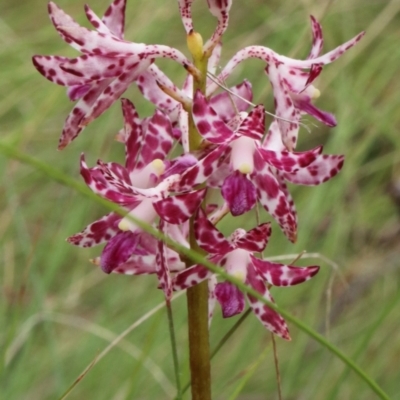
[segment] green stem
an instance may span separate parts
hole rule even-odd
[[[168,319],[170,336],[171,342],[174,369],[176,381],[177,393],[176,400],[182,400],[182,392],[180,380],[180,375],[178,359],[177,350],[176,340],[174,327],[172,309],[170,301],[166,301],[166,306]]]
[[[191,376],[191,391],[193,400],[211,400],[211,375],[210,352],[208,321],[208,282],[204,281],[198,285],[192,287],[187,290],[188,323],[189,349]],[[205,93],[207,65],[207,59],[202,59],[198,60],[194,59],[194,63],[201,73],[201,78],[198,80],[194,79],[193,95],[198,89]],[[191,152],[199,149],[202,138],[198,132],[193,120],[191,113],[189,113],[189,148]],[[190,222],[190,248],[196,251],[202,253],[202,251],[197,244],[194,236],[193,223],[193,216]],[[191,266],[194,263],[188,263],[187,266]]]

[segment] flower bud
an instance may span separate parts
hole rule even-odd
[[[199,60],[202,58],[204,53],[203,48],[203,41],[202,37],[198,32],[192,31],[187,35],[187,44],[188,48],[194,59]]]

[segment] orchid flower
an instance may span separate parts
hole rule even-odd
[[[249,58],[257,58],[267,63],[266,71],[273,87],[276,109],[275,113],[278,118],[278,122],[283,142],[288,150],[292,151],[296,146],[301,112],[309,113],[329,126],[334,126],[336,122],[333,116],[315,108],[311,103],[312,99],[319,96],[319,92],[311,84],[321,71],[323,66],[333,62],[360,41],[366,32],[363,32],[326,54],[319,56],[323,44],[322,31],[320,26],[312,16],[313,45],[307,60],[297,60],[283,56],[266,47],[258,46],[248,46],[237,52],[227,64],[219,75],[217,80],[222,83],[227,79],[239,63]],[[207,87],[207,96],[211,95],[217,88],[217,84],[213,83]],[[302,70],[309,69],[308,73]]]
[[[205,194],[205,189],[169,196],[169,187],[179,177],[178,173],[188,166],[187,161],[163,162],[171,148],[173,142],[171,125],[168,119],[162,112],[158,111],[150,118],[144,121],[140,119],[132,103],[126,99],[122,99],[122,106],[125,122],[125,129],[122,138],[125,142],[126,163],[124,167],[116,163],[104,163],[99,161],[96,167],[88,168],[82,154],[81,161],[81,173],[87,185],[97,194],[124,207],[129,213],[123,218],[113,212],[89,225],[83,231],[68,238],[69,243],[87,248],[107,241],[107,243],[98,262],[104,272],[136,273],[148,273],[150,260],[154,262],[158,253],[150,252],[147,246],[143,245],[143,233],[130,217],[152,224],[159,215],[168,225],[160,222],[160,227],[168,230],[169,224],[184,224],[199,206]],[[158,248],[164,256],[159,261],[166,260],[181,266],[180,260],[175,253]],[[172,170],[172,175],[166,167]]]
[[[291,286],[310,280],[319,270],[319,266],[298,267],[269,262],[255,257],[253,253],[262,252],[265,248],[271,234],[270,223],[264,223],[247,232],[242,229],[238,229],[231,235],[230,239],[226,239],[207,218],[204,212],[199,210],[195,220],[194,231],[197,242],[209,255],[207,259],[223,268],[226,272],[250,286],[261,294],[269,301],[274,301],[269,291],[270,286]],[[243,293],[233,284],[228,281],[217,283],[210,295],[211,305],[214,297],[221,304],[223,317],[230,317],[243,311],[245,304]],[[250,306],[257,317],[266,328],[286,340],[290,340],[288,328],[283,318],[276,312],[252,296],[248,295]],[[183,290],[199,283],[207,279],[215,279],[215,274],[200,264],[198,264],[177,273],[173,279],[172,283],[174,290]],[[210,317],[213,311],[209,310]]]
[[[261,141],[264,135],[265,125],[265,115],[263,106],[256,106],[250,114],[241,113],[235,121],[231,120],[230,125],[225,123],[202,94],[198,92],[195,96],[193,111],[193,118],[198,130],[205,141],[217,146],[196,164],[183,173],[179,182],[176,186],[181,190],[185,190],[207,181],[209,186],[220,187],[222,195],[228,205],[232,215],[236,216],[248,211],[253,208],[258,200],[261,204],[276,220],[287,237],[292,241],[296,241],[297,223],[297,216],[293,201],[286,187],[285,180],[306,185],[308,181],[301,177],[312,176],[314,184],[319,184],[333,177],[340,169],[343,164],[343,156],[322,155],[323,146],[304,152],[288,152],[279,139],[280,135],[276,120],[272,125],[273,129],[267,135],[266,145],[262,145]]]
[[[79,57],[70,59],[65,57],[55,56],[33,56],[33,62],[38,71],[52,82],[67,87],[70,100],[79,100],[67,118],[64,127],[59,144],[59,149],[63,148],[79,135],[83,127],[99,116],[113,104],[139,75],[147,69],[156,58],[169,58],[181,64],[188,69],[194,68],[182,53],[175,49],[164,45],[149,45],[141,43],[133,43],[123,40],[124,24],[124,16],[126,0],[114,0],[101,19],[86,5],[85,10],[88,20],[96,30],[90,30],[81,26],[51,1],[48,6],[50,18],[62,39],[83,54]]]

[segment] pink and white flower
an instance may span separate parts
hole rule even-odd
[[[197,243],[209,254],[208,259],[223,268],[229,274],[245,283],[260,293],[270,302],[274,301],[269,290],[269,286],[278,286],[282,287],[291,286],[304,282],[312,278],[319,270],[319,266],[297,267],[274,263],[254,257],[254,253],[262,252],[265,248],[271,234],[270,223],[262,224],[247,232],[242,229],[237,229],[227,240],[207,218],[200,209],[195,221],[194,230]],[[221,304],[223,316],[230,317],[242,312],[245,306],[244,294],[233,284],[227,281],[216,284],[210,294],[210,305],[214,298]],[[285,339],[290,340],[288,328],[283,318],[275,311],[249,294],[248,297],[249,304],[256,316],[267,329]],[[207,279],[215,279],[213,273],[202,265],[197,264],[176,274],[172,282],[174,290],[182,290],[195,285]],[[208,310],[211,317],[213,310]]]
[[[151,65],[155,58],[169,58],[190,69],[192,65],[180,51],[164,45],[150,45],[125,41],[123,37],[126,0],[114,0],[101,19],[87,6],[85,6],[86,17],[96,30],[90,30],[81,26],[54,3],[50,2],[48,6],[50,17],[57,31],[64,41],[83,54],[73,59],[57,56],[33,56],[33,62],[38,71],[50,81],[68,88],[68,94],[71,100],[79,100],[67,118],[64,127],[59,144],[59,149],[63,148],[76,138],[84,127],[110,107],[138,77],[143,72]]]

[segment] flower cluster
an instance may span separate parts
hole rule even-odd
[[[155,113],[141,120],[131,100],[121,99],[124,123],[116,138],[125,148],[125,164],[98,161],[96,166],[88,167],[82,154],[80,164],[82,177],[93,192],[121,206],[127,212],[124,217],[111,213],[90,224],[80,232],[67,239],[71,244],[83,247],[105,244],[100,256],[92,261],[107,273],[134,274],[156,274],[167,299],[171,297],[172,291],[185,289],[207,279],[209,283],[209,313],[211,317],[215,300],[221,304],[223,316],[230,317],[243,311],[245,304],[243,294],[230,282],[218,282],[216,275],[201,265],[189,265],[178,253],[150,235],[133,222],[135,218],[153,225],[176,242],[189,248],[189,237],[195,237],[198,246],[208,254],[208,259],[257,291],[269,301],[273,301],[270,291],[271,286],[291,286],[308,280],[318,272],[318,266],[298,267],[269,262],[261,257],[271,234],[270,222],[259,223],[251,230],[236,229],[228,239],[215,227],[219,220],[229,213],[234,217],[254,209],[258,204],[266,210],[290,241],[295,242],[297,235],[297,213],[286,182],[302,185],[318,185],[334,177],[342,168],[344,156],[323,154],[323,146],[301,152],[295,152],[302,115],[307,113],[328,126],[336,126],[335,116],[318,108],[311,102],[321,93],[312,85],[325,65],[334,61],[361,39],[362,33],[335,49],[321,56],[323,41],[321,25],[311,16],[313,43],[307,60],[298,60],[285,57],[266,47],[252,46],[239,50],[216,77],[221,55],[221,38],[228,25],[231,1],[207,0],[209,10],[217,19],[217,27],[209,40],[203,45],[201,37],[194,29],[191,14],[192,0],[178,0],[179,9],[187,36],[188,46],[194,61],[190,61],[178,50],[169,46],[129,42],[124,39],[124,28],[126,0],[114,0],[101,19],[86,5],[86,16],[94,29],[83,28],[53,2],[48,3],[50,18],[61,38],[81,54],[75,58],[56,56],[33,56],[33,62],[38,71],[52,82],[66,87],[69,99],[77,102],[66,120],[59,144],[61,150],[78,136],[83,128],[117,101],[130,85],[137,85],[144,98],[155,105]],[[253,56],[265,62],[264,70],[271,84],[275,102],[274,116],[266,130],[266,112],[263,105],[252,105],[252,86],[247,80],[227,89],[223,84],[238,64]],[[248,295],[249,304],[256,316],[267,329],[285,339],[291,339],[285,321],[278,313],[253,297]],[[183,65],[186,76],[183,88],[178,88],[156,65],[156,58],[168,58]],[[208,192],[219,193],[219,200],[210,204]]]

